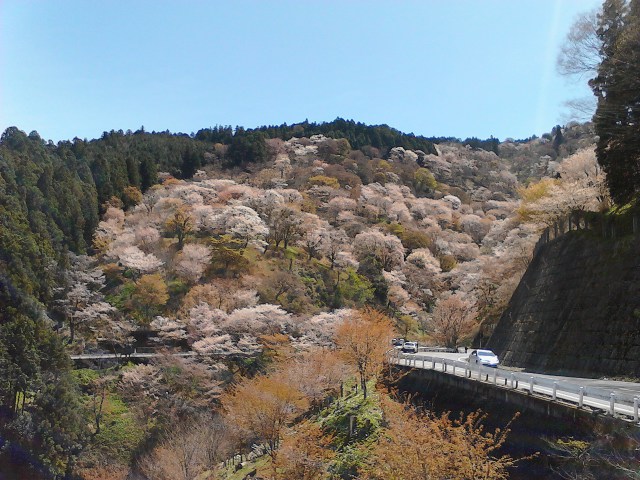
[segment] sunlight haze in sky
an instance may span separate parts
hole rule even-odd
[[[599,0],[482,0],[362,1],[138,1],[0,0],[0,131],[12,125],[28,132],[36,129],[44,139],[96,138],[110,129],[139,129],[190,133],[215,124],[254,127],[259,125],[334,120],[337,116],[371,124],[384,123],[403,131],[428,136],[521,138],[550,131],[555,124],[565,122],[563,101],[588,94],[587,86],[560,77],[554,69],[558,50],[576,15],[600,6]]]

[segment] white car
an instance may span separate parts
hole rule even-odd
[[[418,351],[418,346],[416,342],[405,342],[402,346],[402,352],[409,353],[417,353]]]
[[[482,365],[490,367],[497,367],[499,364],[499,360],[496,354],[490,350],[485,350],[479,349],[477,350],[473,350],[469,356],[468,361],[470,365]]]

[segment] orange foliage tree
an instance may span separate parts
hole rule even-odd
[[[131,298],[131,302],[134,307],[141,312],[145,320],[150,319],[157,310],[167,303],[169,296],[167,286],[160,274],[149,274],[141,277],[136,284],[134,292]]]
[[[237,426],[241,436],[248,440],[256,438],[265,444],[267,453],[274,459],[284,429],[296,416],[306,408],[307,402],[300,390],[290,384],[282,375],[277,372],[270,375],[264,375],[244,380],[223,396],[221,400],[226,413],[226,419],[228,424]]]
[[[508,469],[517,462],[510,456],[497,454],[497,450],[503,445],[509,433],[509,426],[503,430],[497,429],[493,432],[486,432],[482,423],[486,416],[476,412],[451,422],[447,412],[438,417],[426,412],[417,411],[414,407],[395,402],[388,398],[383,398],[383,406],[387,427],[373,448],[369,459],[363,470],[362,478],[369,480],[402,480],[408,478],[430,480],[460,479],[479,480],[500,480],[508,478]]]
[[[165,230],[169,235],[177,237],[177,249],[182,250],[184,243],[185,237],[190,234],[195,230],[195,223],[190,208],[181,205],[165,223]]]
[[[367,398],[367,381],[380,372],[384,364],[385,353],[389,350],[390,341],[394,334],[394,327],[391,319],[383,313],[374,309],[368,308],[355,313],[338,326],[335,336],[335,342],[346,363],[354,367],[358,373],[364,397]]]
[[[330,445],[333,440],[333,436],[327,434],[315,423],[304,423],[295,426],[285,433],[272,469],[273,480],[317,480],[325,478],[327,469],[335,454]],[[264,476],[266,472],[259,472]]]

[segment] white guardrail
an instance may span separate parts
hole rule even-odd
[[[465,361],[443,358],[436,355],[408,354],[397,350],[389,352],[388,359],[390,363],[420,369],[430,369],[457,376],[510,389],[519,390],[549,398],[554,401],[572,404],[580,408],[588,407],[605,411],[610,415],[616,415],[635,422],[639,423],[639,397],[628,393],[597,387],[580,385],[579,383],[549,379],[535,374],[518,372],[478,365],[471,365]]]

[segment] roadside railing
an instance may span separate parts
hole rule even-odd
[[[164,356],[164,353],[142,351],[144,352],[137,351],[129,353],[111,353],[107,352],[101,353],[90,353],[70,355],[71,360],[77,361],[78,360],[105,360],[112,359],[116,360],[125,359],[135,359],[139,358],[142,359],[160,357]],[[175,352],[168,355],[179,357],[187,357],[198,356],[197,352]]]
[[[419,346],[418,347],[418,351],[421,352],[436,352],[453,353],[457,353],[457,350],[452,348],[444,347]]]
[[[589,231],[603,238],[607,238],[614,239],[629,235],[636,236],[640,234],[640,212],[636,209],[622,214],[614,215],[609,215],[599,212],[581,211],[577,210],[558,218],[543,231],[534,249],[534,255],[546,244],[555,239],[559,238],[572,231]]]
[[[117,360],[140,359],[149,359],[162,357],[166,355],[174,357],[250,357],[250,353],[240,352],[219,352],[199,353],[194,351],[180,352],[159,352],[158,350],[152,351],[138,351],[141,349],[137,349],[130,353],[108,353],[110,352],[76,354],[70,355],[71,360],[75,361],[94,360]]]
[[[465,361],[444,358],[436,356],[426,355],[405,354],[397,350],[388,352],[388,361],[393,364],[420,369],[430,369],[507,389],[523,391],[528,394],[545,397],[555,402],[567,403],[582,408],[588,407],[638,423],[639,419],[639,405],[640,401],[637,395],[623,391],[585,385],[576,382],[553,379],[531,373],[515,372],[498,368],[493,368],[480,365],[472,365]]]

